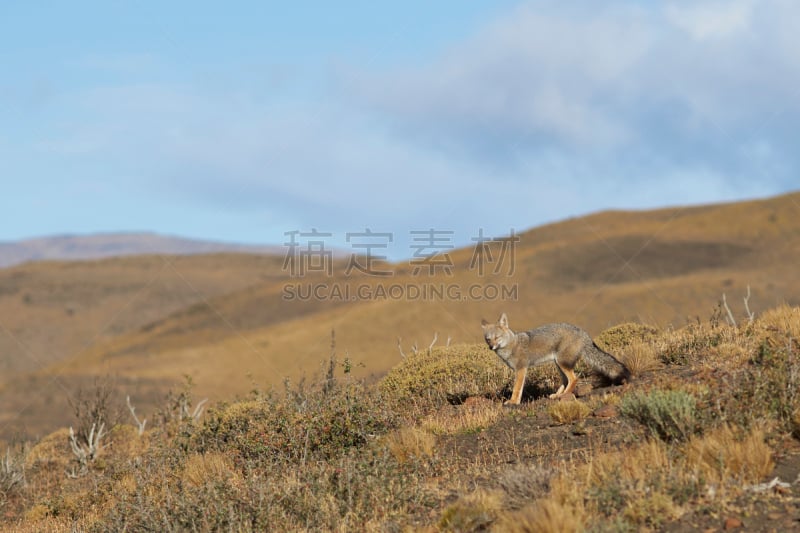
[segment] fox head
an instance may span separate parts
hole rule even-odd
[[[509,329],[507,315],[503,313],[496,324],[492,324],[482,319],[481,323],[484,333],[485,339],[490,349],[495,350],[504,348],[510,344],[515,334]]]

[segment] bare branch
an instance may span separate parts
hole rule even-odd
[[[732,326],[737,327],[737,325],[730,308],[727,303],[725,293],[723,293],[722,298],[722,302],[725,309],[727,313],[729,322]]]
[[[415,339],[414,343],[411,348],[412,352],[416,355],[418,354],[418,345],[416,340]]]
[[[406,354],[404,352],[402,348],[401,341],[402,340],[401,337],[398,337],[397,340],[397,346],[401,356],[405,359],[406,358]]]
[[[145,427],[147,420],[146,418],[141,421],[138,418],[135,413],[135,408],[132,406],[129,394],[126,398],[126,402],[130,412],[134,419],[138,427],[138,435],[143,435]]]
[[[438,332],[435,332],[434,335],[433,339],[428,348],[428,353],[430,353],[438,339]]]
[[[76,478],[86,473],[89,463],[94,461],[100,449],[100,442],[104,434],[105,424],[101,423],[96,433],[96,424],[92,424],[89,434],[85,442],[79,442],[72,427],[69,428],[70,434],[70,443],[73,453],[76,457],[80,469],[77,473],[74,468],[71,472],[67,472],[68,477]]]
[[[449,347],[451,342],[451,336],[448,336],[446,343],[446,346]]]
[[[191,415],[191,416],[195,421],[199,420],[199,419],[202,414],[204,410],[204,405],[207,403],[208,399],[206,398],[200,401],[199,401]]]
[[[751,294],[750,286],[748,283],[747,288],[747,295],[743,298],[744,302],[745,309],[747,314],[749,323],[752,323],[754,319],[754,313],[750,311],[749,305],[749,301]]]
[[[9,491],[16,486],[25,485],[24,462],[19,458],[12,457],[11,448],[7,448],[7,452],[5,458],[0,458],[0,492],[5,493]]]

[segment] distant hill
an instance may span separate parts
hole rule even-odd
[[[105,233],[86,235],[63,235],[43,237],[10,242],[0,242],[0,268],[11,266],[31,261],[50,260],[83,260],[147,254],[183,255],[222,253],[283,254],[283,246],[255,246],[184,238],[144,232],[142,233]]]

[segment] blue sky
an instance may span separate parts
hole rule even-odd
[[[787,0],[554,2],[466,1],[429,2],[5,2],[0,5],[0,222],[0,241],[52,234],[145,230],[199,238],[254,243],[283,243],[286,231],[320,229],[344,246],[344,233],[370,230],[395,233],[392,257],[410,256],[409,231],[432,228],[454,231],[453,244],[468,244],[480,227],[492,236],[602,209],[705,203],[772,195],[800,188],[800,64],[799,3]]]

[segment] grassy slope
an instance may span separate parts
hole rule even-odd
[[[796,356],[800,334],[800,308],[783,307],[765,312],[753,322],[734,329],[715,319],[675,331],[656,331],[628,324],[601,333],[599,341],[612,348],[634,371],[634,381],[621,387],[590,390],[582,384],[578,400],[547,400],[554,387],[541,372],[532,372],[527,388],[534,396],[519,408],[502,407],[504,374],[484,345],[457,345],[409,357],[376,386],[366,386],[339,372],[327,386],[251,395],[247,400],[213,406],[200,420],[180,416],[180,401],[164,404],[165,418],[151,420],[150,429],[140,436],[132,426],[118,425],[105,436],[99,453],[81,469],[67,445],[65,430],[59,430],[26,450],[12,452],[0,477],[0,508],[8,531],[196,530],[427,531],[580,531],[705,530],[721,528],[727,519],[743,521],[748,530],[788,530],[796,525],[797,485],[759,492],[746,488],[776,477],[791,482],[800,470],[800,369]],[[26,483],[7,481],[24,470]]]
[[[150,301],[149,320],[111,323],[121,334],[91,346],[77,355],[30,376],[5,392],[13,399],[32,387],[56,380],[69,388],[102,375],[136,376],[136,382],[121,380],[148,410],[155,404],[163,387],[189,373],[196,381],[198,394],[218,399],[247,392],[254,382],[268,386],[280,383],[283,378],[316,375],[328,352],[331,330],[335,328],[337,345],[355,364],[355,375],[380,374],[398,362],[397,337],[401,337],[406,352],[415,341],[425,347],[437,331],[440,345],[449,336],[456,342],[479,340],[478,320],[509,312],[513,327],[524,328],[548,321],[573,321],[595,334],[616,323],[633,320],[662,326],[680,326],[697,316],[708,316],[723,292],[727,293],[734,309],[742,313],[741,297],[749,284],[752,288],[751,308],[756,311],[784,302],[800,303],[800,281],[792,270],[800,258],[800,193],[767,200],[724,205],[639,212],[606,212],[536,228],[520,236],[513,278],[503,275],[480,278],[467,269],[472,249],[454,251],[454,276],[412,277],[406,264],[397,265],[391,284],[452,283],[464,288],[474,283],[518,284],[518,301],[437,301],[283,302],[281,289],[286,280],[278,273],[279,263],[269,266],[272,277],[257,282],[259,263],[244,276],[220,264],[217,292],[207,291],[207,303],[180,301],[186,305],[161,306],[175,300],[167,292]],[[84,330],[69,330],[61,308],[41,310],[56,331],[72,331],[76,340],[97,325],[96,320]],[[13,413],[26,406],[33,419],[53,411],[51,402],[26,398],[24,403],[9,401]],[[386,281],[374,278],[344,279],[337,268],[337,277],[327,283],[374,284]],[[124,275],[114,279],[137,280],[135,265]],[[223,287],[224,280],[235,278],[238,286]],[[116,301],[96,313],[101,317]]]

